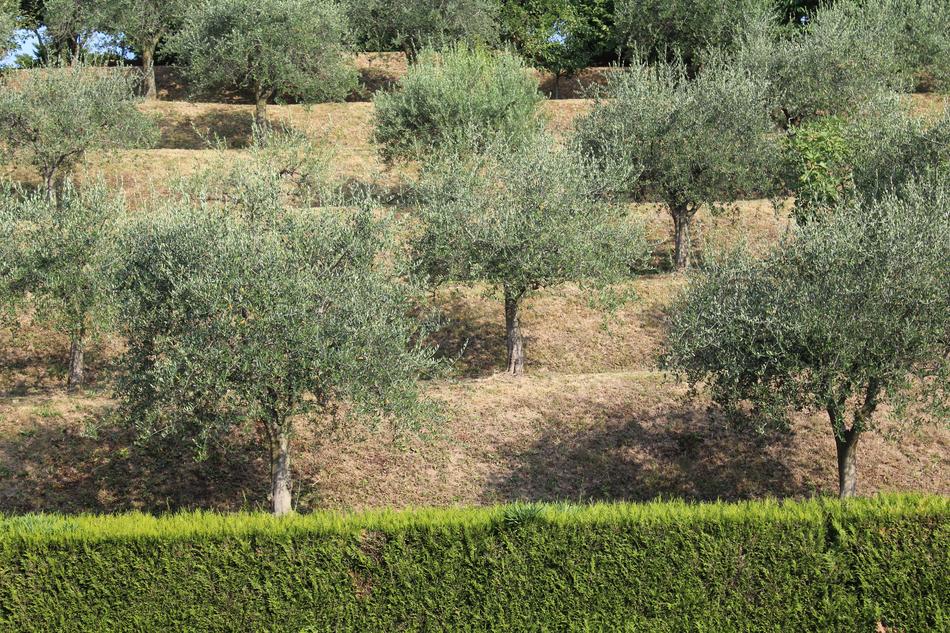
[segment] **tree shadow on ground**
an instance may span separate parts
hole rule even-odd
[[[500,314],[497,322],[488,320],[477,312],[461,293],[451,292],[440,298],[438,303],[442,311],[441,327],[430,336],[431,341],[437,346],[439,358],[452,362],[452,371],[454,375],[467,378],[485,377],[504,369],[507,351],[506,335],[503,321]]]
[[[75,513],[80,512],[110,513],[132,510],[154,513],[201,508],[228,511],[266,507],[267,465],[249,438],[229,437],[228,446],[212,451],[205,462],[195,462],[193,446],[187,442],[171,438],[151,440],[148,445],[136,444],[132,431],[120,427],[106,417],[95,438],[82,434],[81,425],[56,418],[43,420],[32,426],[25,425],[15,435],[0,438],[0,511],[8,513],[43,512]]]
[[[200,150],[216,147],[222,144],[231,149],[247,149],[253,140],[253,116],[249,110],[235,110],[231,108],[210,108],[200,114],[189,116],[158,115],[156,122],[162,134],[156,149]]]
[[[815,489],[797,480],[782,459],[793,438],[789,435],[761,437],[732,430],[719,416],[694,407],[678,407],[671,410],[634,414],[619,408],[609,410],[602,424],[596,427],[572,428],[568,420],[548,420],[551,427],[527,451],[520,447],[508,447],[500,452],[501,461],[513,464],[512,471],[487,486],[486,497],[509,500],[544,501],[640,501],[677,498],[690,501],[735,500],[768,497],[801,497],[810,495]],[[591,407],[603,407],[592,401]]]

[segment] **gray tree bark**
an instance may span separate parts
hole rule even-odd
[[[854,497],[856,493],[857,475],[857,445],[860,433],[857,429],[851,429],[835,435],[837,453],[839,486],[839,497],[843,499]]]
[[[155,49],[155,45],[148,45],[143,48],[142,55],[144,79],[146,86],[146,100],[157,100],[157,85],[156,81],[154,59]]]
[[[517,377],[524,373],[524,341],[520,323],[519,308],[523,292],[515,292],[506,287],[504,293],[507,342],[507,372]]]
[[[289,433],[281,429],[277,434],[272,457],[273,468],[271,493],[273,515],[282,516],[292,512],[292,502],[290,460],[290,440]]]
[[[690,263],[690,223],[692,214],[688,207],[671,208],[674,225],[674,255],[675,267],[681,270],[689,267]]]

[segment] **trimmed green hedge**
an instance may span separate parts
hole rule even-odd
[[[595,505],[590,507],[519,505],[484,509],[389,512],[348,516],[325,513],[279,520],[260,515],[187,514],[157,518],[141,515],[106,517],[26,516],[0,519],[0,631],[618,631],[873,631],[878,621],[902,631],[947,631],[950,606],[950,500],[942,497],[888,496],[849,502],[813,501],[793,503]]]

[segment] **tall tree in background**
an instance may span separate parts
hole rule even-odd
[[[13,0],[0,0],[0,58],[15,47],[14,34],[17,27],[18,4]]]
[[[584,2],[571,2],[567,0],[529,0],[521,2],[503,2],[501,19],[503,40],[513,43],[518,52],[534,66],[552,73],[555,79],[553,97],[558,98],[560,94],[560,80],[588,66],[609,51],[613,39],[610,24],[612,3],[607,0],[588,0]]]
[[[412,62],[424,48],[443,48],[459,44],[495,46],[499,41],[498,4],[496,0],[346,0],[346,10],[352,27],[363,50],[378,51],[403,51]]]
[[[86,44],[91,36],[102,27],[103,13],[106,6],[104,0],[44,0],[43,13],[43,23],[46,28],[46,39],[50,41],[46,45],[58,53],[65,53],[70,63],[75,64],[80,61]]]
[[[824,221],[806,224],[762,260],[740,253],[716,261],[692,279],[684,295],[671,307],[669,343],[663,364],[694,386],[707,385],[715,402],[757,432],[789,428],[789,410],[826,412],[836,444],[840,497],[854,496],[857,483],[857,445],[862,434],[873,427],[885,404],[906,421],[945,421],[950,419],[950,219],[950,182],[946,175],[908,184],[901,193],[839,209]]]
[[[182,29],[174,39],[173,47],[184,63],[195,90],[233,88],[251,91],[255,100],[255,123],[263,129],[267,126],[266,107],[272,98],[294,98],[306,102],[343,100],[356,86],[356,72],[346,58],[348,26],[342,8],[331,0],[210,0],[193,8],[185,18]]]
[[[0,150],[7,156],[36,168],[42,177],[47,196],[53,199],[64,177],[70,173],[89,151],[151,146],[158,134],[153,121],[138,110],[134,83],[126,74],[116,70],[93,72],[81,64],[68,67],[48,67],[32,71],[21,77],[4,79],[0,87]]]
[[[417,268],[435,283],[482,281],[499,288],[503,294],[507,341],[507,371],[513,375],[523,374],[525,363],[524,338],[520,320],[523,301],[535,291],[567,282],[604,284],[628,278],[645,258],[648,249],[640,226],[629,221],[622,205],[612,204],[597,180],[597,175],[572,154],[556,147],[552,139],[542,136],[525,146],[513,148],[500,143],[479,154],[449,154],[429,163],[419,185],[419,217],[422,227],[412,244]]]
[[[676,267],[683,268],[690,263],[690,229],[692,220],[701,207],[769,191],[777,174],[779,148],[769,133],[772,129],[766,106],[764,84],[750,73],[734,69],[722,58],[709,60],[696,78],[690,80],[684,63],[647,65],[640,62],[622,73],[616,73],[588,116],[579,121],[574,142],[580,152],[598,162],[606,172],[622,165],[633,178],[618,185],[640,199],[662,201],[667,207],[674,224],[674,259]]]
[[[147,99],[157,99],[157,90],[154,67],[156,50],[163,39],[179,28],[190,3],[185,0],[107,0],[104,4],[103,27],[120,36],[141,54]]]

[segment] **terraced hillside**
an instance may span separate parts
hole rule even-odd
[[[660,208],[643,204],[632,211],[647,218],[657,243],[657,271],[633,283],[639,298],[608,320],[590,308],[579,290],[569,286],[545,292],[528,301],[523,320],[528,339],[528,375],[514,380],[503,373],[504,331],[500,296],[483,287],[457,287],[439,292],[446,325],[437,335],[444,356],[456,359],[448,375],[426,384],[426,391],[442,405],[442,421],[418,437],[341,433],[328,420],[324,432],[302,434],[294,466],[300,508],[481,504],[517,499],[535,500],[642,499],[673,495],[693,499],[805,496],[837,492],[833,442],[823,415],[808,417],[789,436],[753,438],[730,431],[703,400],[688,400],[684,389],[655,368],[663,336],[663,310],[684,280],[666,271],[668,219]],[[0,332],[0,511],[112,511],[131,508],[154,510],[195,506],[225,510],[265,506],[266,463],[247,437],[236,435],[229,440],[245,450],[214,452],[206,463],[194,464],[188,445],[138,446],[110,414],[111,364],[122,342],[100,339],[90,353],[92,386],[81,396],[67,396],[61,387],[68,341],[33,326],[28,315],[20,315],[20,326]],[[82,170],[84,178],[100,173],[124,188],[132,198],[166,186],[168,179],[207,163],[214,154],[206,142],[215,136],[226,140],[231,152],[242,152],[250,133],[251,106],[168,101],[142,106],[159,119],[162,133],[159,148],[91,157]],[[888,424],[861,442],[859,491],[914,490],[950,494],[950,431],[907,432],[895,440]],[[372,104],[352,102],[312,106],[274,106],[274,116],[332,145],[334,176],[397,188],[413,175],[411,168],[386,169],[370,144]],[[787,212],[766,201],[746,201],[726,215],[700,214],[697,246],[745,240],[760,248],[778,240],[787,227]],[[582,99],[546,102],[551,130],[563,134],[590,103]],[[4,168],[15,177],[30,181],[35,175]],[[920,109],[927,112],[936,100],[921,99]]]

